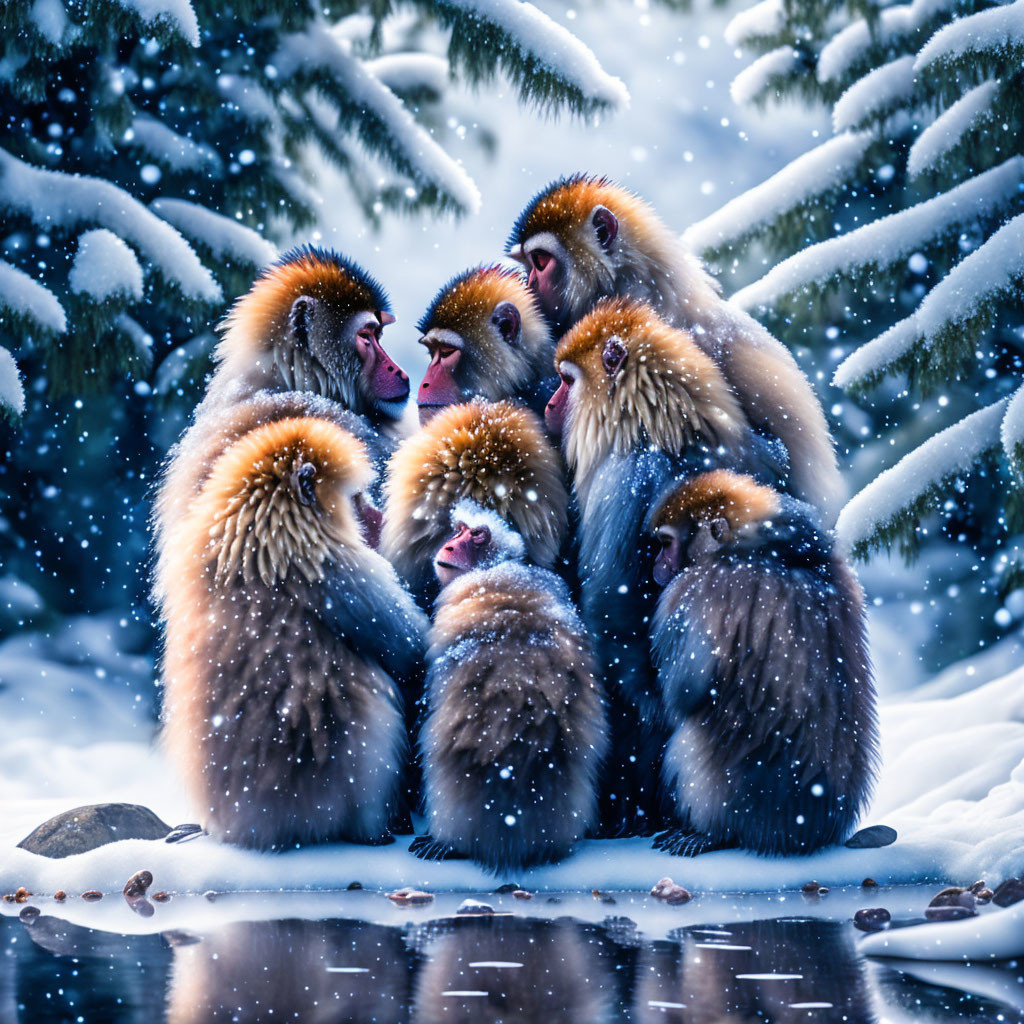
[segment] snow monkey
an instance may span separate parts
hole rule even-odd
[[[875,695],[865,637],[865,615],[861,589],[809,506],[738,473],[718,470],[692,477],[671,491],[655,510],[650,524],[661,546],[653,575],[664,587],[652,624],[652,644],[666,716],[673,729],[663,768],[680,826],[658,837],[656,847],[687,855],[733,845],[770,855],[803,854],[847,838],[871,794],[878,758]]]
[[[426,423],[441,408],[479,396],[492,401],[508,398],[518,398],[540,415],[555,383],[551,368],[554,346],[547,323],[520,271],[491,266],[470,270],[448,282],[438,293],[417,327],[423,335],[421,341],[432,358],[418,393],[420,424]]]
[[[523,564],[526,548],[523,539],[498,516],[470,501],[461,501],[452,514],[454,533],[437,551],[435,570],[442,585],[429,638],[425,723],[420,738],[428,835],[415,839],[411,850],[424,857],[467,856],[498,874],[563,859],[597,821],[597,770],[607,744],[606,721],[587,632],[572,605],[564,582],[548,570]]]
[[[842,497],[842,485],[826,420],[815,394],[790,352],[751,316],[722,298],[716,283],[652,209],[637,196],[603,177],[579,175],[554,182],[533,198],[514,225],[507,251],[529,270],[529,283],[557,333],[563,333],[605,296],[626,296],[646,300],[673,326],[685,328],[721,368],[755,429],[784,443],[793,469],[789,485],[795,495],[820,507],[829,525],[833,521]]]
[[[613,749],[602,799],[603,832],[649,834],[657,827],[658,783],[662,742],[667,738],[646,637],[657,591],[650,578],[655,548],[643,528],[653,500],[675,476],[725,464],[753,469],[769,480],[785,468],[775,462],[775,448],[753,431],[719,369],[686,332],[669,326],[644,302],[612,298],[601,302],[559,341],[555,365],[563,381],[547,407],[547,421],[552,433],[561,435],[579,511],[579,573],[584,617],[593,632],[611,713]]]
[[[529,560],[547,568],[554,566],[566,533],[568,500],[560,458],[546,437],[539,419],[529,410],[511,401],[488,402],[478,399],[440,411],[423,429],[402,443],[389,464],[381,548],[419,599],[425,600],[437,592],[432,560],[449,531],[451,510],[461,498],[469,498],[494,511],[522,536]]]
[[[159,556],[154,597],[159,601],[164,587],[164,559],[172,543],[169,533],[190,508],[214,462],[232,442],[259,423],[304,414],[338,420],[366,445],[378,475],[397,444],[397,423],[409,394],[408,376],[380,348],[380,330],[394,319],[388,310],[388,300],[380,286],[361,269],[333,252],[300,246],[263,271],[249,292],[236,302],[227,318],[215,356],[218,365],[191,426],[170,453],[155,506],[153,519]],[[376,498],[379,482],[370,489]]]
[[[330,420],[296,417],[260,425],[234,442],[214,463],[166,558],[165,738],[191,798],[212,833],[225,841],[264,849],[337,839],[369,843],[387,842],[407,758],[402,689],[417,687],[428,622],[399,583],[392,567],[363,541],[357,514],[358,497],[374,478],[363,444]]]

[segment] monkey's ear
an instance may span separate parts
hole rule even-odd
[[[290,312],[289,319],[292,330],[300,341],[304,343],[313,318],[317,303],[313,297],[301,295],[293,302]]]
[[[492,315],[491,321],[497,328],[502,337],[507,343],[514,345],[519,342],[521,329],[521,318],[518,308],[512,303],[508,301],[503,301],[495,309]]]
[[[716,517],[710,524],[710,531],[713,538],[721,544],[727,543],[731,535],[731,527],[726,517]]]
[[[627,356],[627,351],[620,338],[613,335],[606,340],[602,355],[603,366],[609,375],[616,373],[625,363]]]
[[[606,252],[610,250],[617,236],[619,226],[617,218],[608,208],[602,205],[597,205],[592,212],[591,219],[599,243]]]

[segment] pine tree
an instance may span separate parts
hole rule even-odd
[[[870,479],[839,517],[838,535],[859,558],[896,547],[907,557],[961,547],[944,573],[945,600],[976,598],[983,618],[998,609],[1003,595],[1024,583],[1018,534],[1024,527],[1024,329],[1021,322],[1024,267],[1024,0],[998,6],[986,0],[919,0],[891,6],[872,0],[764,0],[735,17],[726,31],[730,42],[761,55],[732,82],[736,101],[761,105],[785,98],[830,107],[834,135],[691,229],[687,239],[715,263],[725,278],[743,276],[756,261],[775,266],[734,293],[734,300],[762,317],[795,349],[802,350],[858,402],[832,405],[841,438],[857,451],[852,476]],[[1011,617],[1002,608],[995,622],[1008,626]],[[981,641],[993,635],[991,626],[981,626]]]
[[[480,194],[462,167],[445,152],[447,86],[453,78],[483,84],[500,72],[514,83],[523,102],[590,115],[622,106],[628,99],[622,83],[604,73],[589,49],[532,5],[514,0],[418,0],[394,12],[388,0],[303,4],[288,0],[13,0],[5,5],[0,62],[0,418],[6,421],[0,459],[0,572],[31,580],[57,611],[126,605],[144,595],[147,552],[146,498],[156,464],[196,401],[214,339],[210,326],[277,251],[274,242],[315,225],[322,202],[311,168],[321,158],[338,168],[370,221],[390,211],[473,212]]]

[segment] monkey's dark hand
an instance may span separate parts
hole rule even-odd
[[[415,837],[410,846],[408,851],[421,859],[439,861],[468,859],[464,854],[460,854],[451,847],[436,840],[428,834]]]

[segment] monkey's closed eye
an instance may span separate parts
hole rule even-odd
[[[474,543],[478,545],[486,544],[490,539],[490,530],[485,526],[470,529],[471,537]]]

